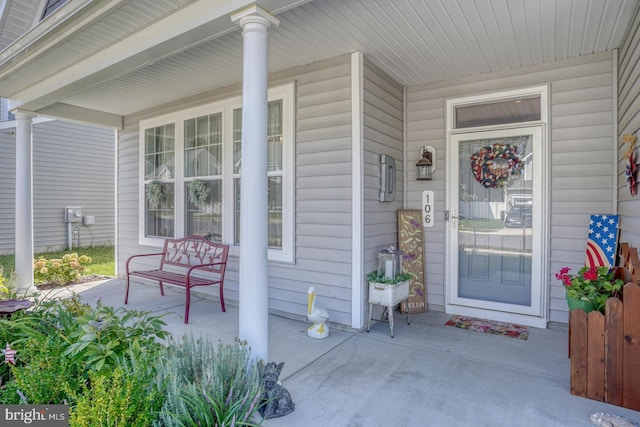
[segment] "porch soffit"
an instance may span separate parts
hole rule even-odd
[[[580,2],[565,0],[476,0],[472,2],[464,0],[264,0],[256,3],[277,15],[281,25],[270,29],[269,72],[275,72],[356,51],[360,51],[401,85],[419,85],[493,72],[520,68],[615,49],[621,43],[640,0],[595,0]],[[120,0],[117,7],[70,32],[31,58],[0,63],[0,95],[11,99],[13,105],[34,111],[56,111],[56,105],[64,105],[67,112],[77,108],[116,115],[128,115],[210,90],[239,83],[242,72],[242,38],[239,28],[230,21],[230,13],[254,2],[238,0]],[[52,39],[44,37],[41,43],[52,43]]]

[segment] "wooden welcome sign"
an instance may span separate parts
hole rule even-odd
[[[408,302],[402,302],[402,311],[412,313],[427,311],[426,298],[426,287],[424,271],[424,246],[423,241],[422,214],[420,210],[398,210],[398,236],[399,250],[403,252],[402,259],[402,263],[403,271],[410,274],[411,278],[409,282],[409,295]]]

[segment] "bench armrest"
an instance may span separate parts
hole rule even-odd
[[[154,253],[144,254],[134,255],[128,258],[126,262],[126,268],[127,274],[129,271],[129,266],[131,262],[134,258],[146,257],[155,256],[163,256],[166,254],[163,252],[159,253]]]
[[[190,275],[193,270],[208,270],[207,267],[211,267],[217,265],[226,265],[226,262],[217,262],[213,263],[196,265],[189,267],[188,272],[187,270],[187,275]]]

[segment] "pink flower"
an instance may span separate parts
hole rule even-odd
[[[596,280],[598,276],[597,271],[595,268],[591,268],[583,274],[584,279],[589,280]]]

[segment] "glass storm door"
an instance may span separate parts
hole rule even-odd
[[[448,311],[458,314],[477,315],[479,310],[490,310],[503,313],[502,318],[509,320],[510,313],[516,315],[541,316],[541,201],[541,172],[540,157],[542,132],[540,126],[455,134],[450,137],[449,178],[450,182],[448,234],[449,244],[449,270]]]

